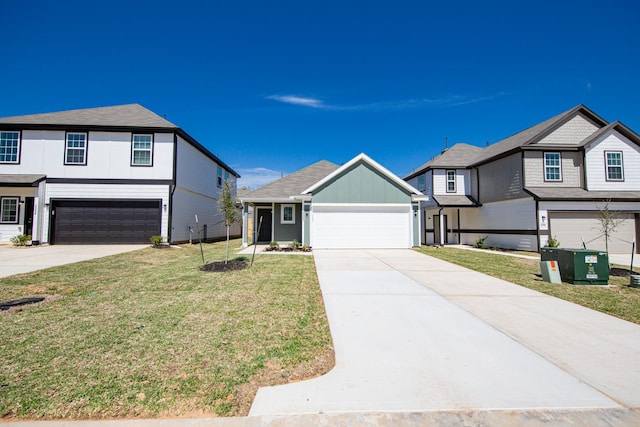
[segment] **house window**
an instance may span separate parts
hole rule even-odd
[[[65,164],[74,165],[86,165],[87,133],[67,133],[66,139],[65,160]]]
[[[424,174],[418,176],[418,190],[421,191],[421,192],[426,190],[426,178]]]
[[[221,167],[219,165],[217,168],[217,185],[218,187],[222,187],[222,181],[223,171]]]
[[[19,197],[2,197],[0,204],[0,223],[11,223],[13,224],[18,223],[18,215]]]
[[[230,175],[228,171],[225,171],[224,177],[225,181],[225,182],[229,181]]]
[[[560,153],[544,153],[544,165],[545,181],[562,181],[561,166],[561,157]]]
[[[455,193],[456,191],[456,171],[454,170],[447,170],[446,173],[446,180],[447,178],[446,186],[447,184],[446,191],[449,193]]]
[[[623,161],[622,152],[605,152],[606,160],[606,165],[607,181],[624,181],[623,166]]]
[[[0,132],[0,163],[19,163],[20,137],[20,132]]]
[[[281,214],[281,224],[295,224],[295,205],[291,204],[287,204],[289,205],[282,205]]]
[[[153,139],[152,135],[134,134],[132,142],[132,165],[139,166],[152,166]]]

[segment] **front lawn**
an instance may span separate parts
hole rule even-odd
[[[539,261],[483,252],[460,249],[448,247],[438,248],[423,246],[418,250],[425,254],[529,288],[556,297],[569,301],[640,324],[640,289],[629,288],[629,277],[611,277],[609,281],[610,286],[589,286],[566,284],[552,284],[545,282],[539,277],[540,271]]]
[[[12,277],[0,280],[0,302],[39,294],[48,296],[44,302],[0,312],[0,416],[12,418],[92,418],[178,416],[226,416],[246,414],[258,385],[281,383],[322,374],[333,366],[332,343],[312,257],[258,255],[253,266],[244,270],[218,273],[200,271],[201,257],[198,245],[186,245],[176,249],[148,249]],[[224,259],[224,242],[203,245],[207,262]],[[230,247],[237,247],[240,241],[233,241]]]

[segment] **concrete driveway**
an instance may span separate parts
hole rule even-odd
[[[132,251],[148,247],[149,245],[139,245],[43,245],[19,248],[8,245],[0,245],[0,278],[34,271],[50,267],[68,264]]]
[[[385,411],[414,412],[444,410],[502,409],[507,410],[619,409],[640,407],[640,326],[548,296],[408,250],[315,250],[314,255],[336,352],[336,366],[330,373],[316,379],[287,385],[260,388],[249,415]]]

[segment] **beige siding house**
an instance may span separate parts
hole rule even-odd
[[[600,211],[606,208],[614,212],[620,224],[608,244],[611,253],[629,253],[640,231],[640,136],[620,122],[609,123],[584,106],[580,105],[485,148],[458,143],[430,161],[416,168],[403,179],[423,190],[431,199],[420,204],[423,227],[421,238],[423,244],[472,244],[481,237],[487,237],[486,243],[491,246],[536,251],[545,246],[551,235],[564,247],[585,247],[604,250],[605,242],[599,225]]]

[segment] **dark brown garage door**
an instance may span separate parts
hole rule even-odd
[[[149,243],[150,236],[161,234],[161,200],[143,201],[111,200],[94,201],[78,200],[68,200],[66,201],[52,201],[52,244],[107,244],[130,243]]]

